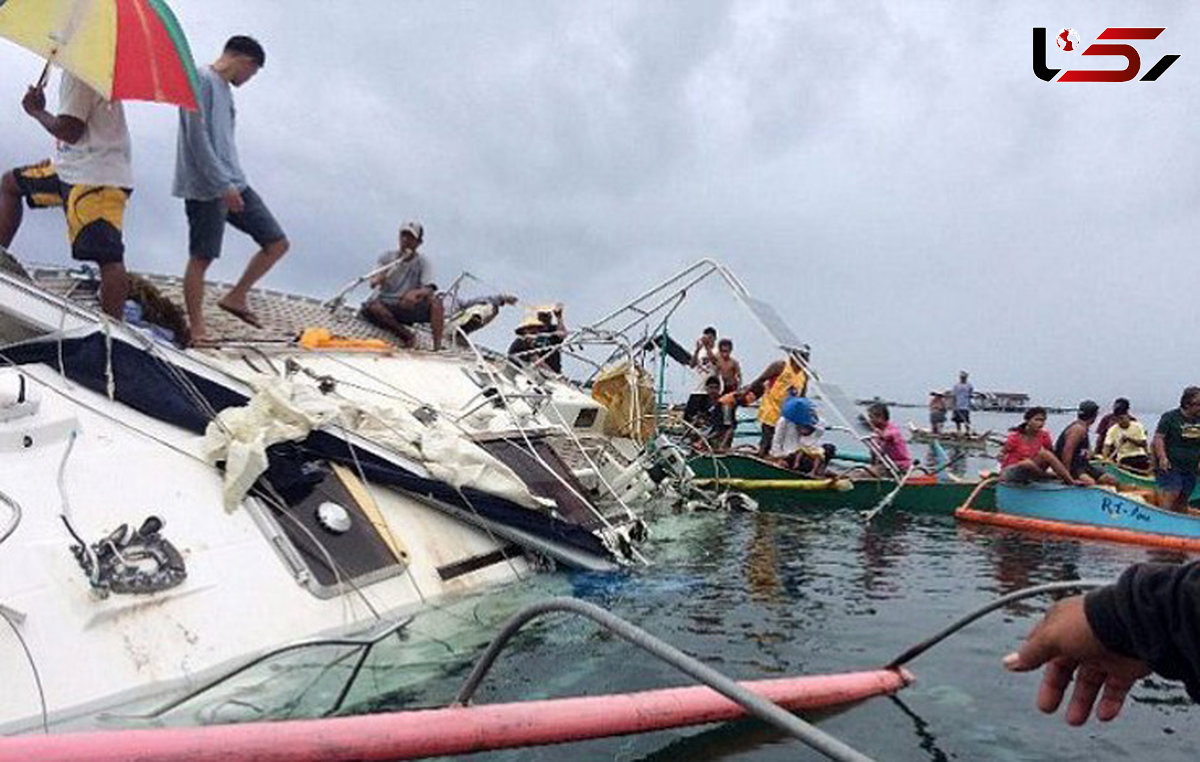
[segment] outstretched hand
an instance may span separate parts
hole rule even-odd
[[[1152,671],[1145,662],[1116,654],[1105,647],[1096,637],[1086,619],[1083,596],[1075,596],[1056,603],[1034,627],[1018,652],[1009,654],[1003,661],[1008,670],[1018,672],[1030,671],[1046,664],[1037,700],[1038,708],[1045,713],[1054,713],[1061,704],[1067,687],[1074,681],[1075,685],[1066,714],[1066,723],[1077,726],[1084,724],[1096,706],[1095,717],[1102,722],[1117,718],[1132,684]]]

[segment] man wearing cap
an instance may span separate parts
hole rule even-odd
[[[1077,482],[1084,485],[1093,485],[1097,483],[1117,485],[1116,479],[1090,463],[1091,453],[1088,431],[1090,427],[1097,419],[1099,408],[1097,403],[1089,399],[1080,402],[1076,419],[1061,432],[1055,444],[1055,454],[1066,467]]]
[[[363,318],[396,335],[404,346],[411,347],[415,341],[410,326],[417,323],[430,324],[434,350],[440,349],[444,325],[444,306],[437,294],[436,285],[431,282],[431,271],[426,259],[418,250],[423,240],[423,226],[418,222],[409,222],[399,230],[399,249],[386,252],[379,257],[379,265],[394,265],[373,277],[370,283],[376,290],[362,306]]]

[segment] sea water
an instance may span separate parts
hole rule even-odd
[[[963,614],[1001,595],[1038,583],[1084,578],[1112,578],[1137,561],[1183,562],[1183,554],[961,525],[951,517],[915,515],[888,509],[868,525],[856,510],[808,511],[797,509],[778,513],[692,513],[659,517],[644,552],[653,562],[647,567],[606,574],[561,572],[539,575],[486,594],[433,606],[410,624],[403,636],[380,645],[364,665],[342,711],[353,713],[445,705],[452,700],[490,636],[521,606],[548,596],[570,595],[604,607],[735,679],[748,680],[876,668]],[[1179,685],[1154,677],[1137,683],[1117,721],[1070,729],[1059,716],[1042,715],[1034,705],[1039,676],[1005,672],[1000,659],[1017,646],[1051,601],[1033,598],[994,612],[910,663],[918,682],[893,698],[876,698],[832,714],[808,715],[820,728],[878,760],[1192,760],[1200,750],[1200,737],[1194,729],[1200,715]],[[648,690],[690,684],[690,679],[582,619],[558,615],[531,624],[500,658],[474,700],[487,703]],[[758,722],[748,721],[549,747],[472,755],[484,762],[583,760],[789,760],[822,758],[799,743]],[[309,715],[337,697],[354,659],[313,671],[283,669],[259,684],[253,701],[243,695],[220,711],[206,710],[210,721]],[[1004,429],[1021,417],[984,415],[978,428]],[[967,474],[995,463],[974,455],[966,467]],[[1071,417],[1055,416],[1050,425],[1056,435]]]

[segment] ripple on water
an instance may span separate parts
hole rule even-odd
[[[474,599],[459,612],[476,623],[471,636],[439,636],[441,643],[414,651],[397,645],[370,666],[380,687],[392,686],[375,697],[361,696],[359,706],[378,709],[446,702],[502,618],[522,604],[546,595],[565,593],[600,604],[737,679],[809,674],[878,666],[950,621],[1003,593],[1057,579],[1114,578],[1130,562],[1181,558],[1124,546],[1090,544],[958,525],[952,518],[886,513],[866,527],[856,512],[667,516],[655,525],[648,568],[611,574],[553,574]],[[1009,674],[1001,668],[1001,656],[1017,645],[1047,604],[1045,601],[1024,601],[983,619],[912,663],[919,681],[896,700],[877,699],[820,719],[821,728],[880,760],[1190,760],[1197,754],[1195,737],[1187,727],[1200,717],[1178,685],[1157,679],[1142,681],[1117,722],[1075,730],[1033,708],[1037,677]],[[689,680],[587,623],[555,617],[520,636],[512,650],[502,656],[478,697],[481,702],[647,690]],[[471,759],[498,760],[756,760],[761,762],[819,758],[753,722],[478,756]],[[418,618],[407,645],[417,649],[423,634],[444,629]],[[419,652],[421,681],[404,679]]]

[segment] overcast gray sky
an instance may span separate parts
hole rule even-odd
[[[1197,189],[1195,126],[1200,15],[1194,3],[901,1],[478,2],[174,0],[198,62],[209,63],[231,33],[254,34],[267,48],[267,68],[237,94],[240,148],[245,170],[289,233],[293,250],[263,285],[324,297],[366,269],[409,217],[426,223],[426,250],[446,283],[463,268],[530,301],[562,299],[575,323],[586,321],[704,255],[725,263],[813,345],[816,366],[855,394],[919,399],[966,367],[978,387],[1030,391],[1039,400],[1063,402],[1128,394],[1143,411],[1174,404],[1183,385],[1200,382],[1196,287]],[[180,274],[185,260],[186,228],[181,202],[169,197],[177,116],[168,106],[129,104],[137,184],[128,219],[129,262],[135,269]],[[1166,26],[1158,41],[1138,43],[1144,72],[1163,54],[1182,58],[1155,83],[1045,84],[1031,73],[1031,27],[1076,28],[1085,46],[1108,26]],[[9,167],[50,155],[51,141],[19,108],[20,96],[41,69],[30,54],[0,41],[0,162]],[[673,328],[687,342],[709,321],[734,338],[748,373],[775,358],[732,302],[715,288],[701,290]],[[67,256],[61,216],[29,213],[13,248],[28,261],[65,262]],[[232,232],[214,277],[236,278],[252,245]],[[1047,63],[1059,68],[1121,68],[1059,51],[1051,42]],[[492,344],[505,344],[517,313],[487,333]]]

